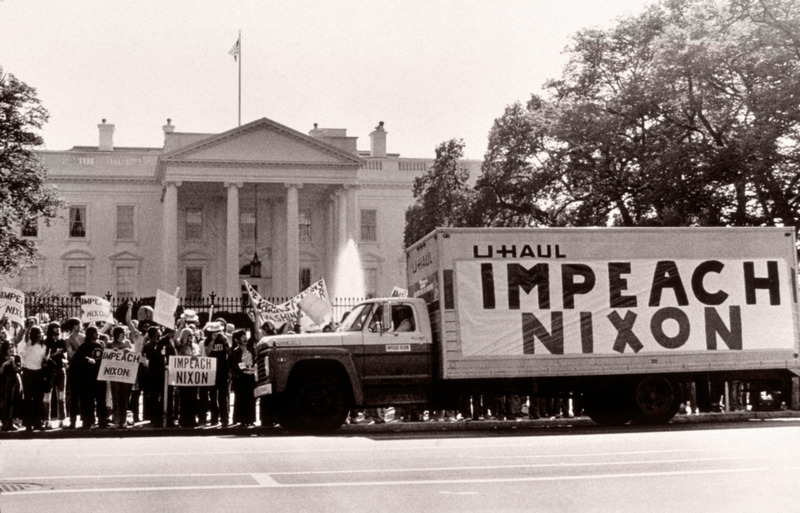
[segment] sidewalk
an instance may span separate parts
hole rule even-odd
[[[501,431],[574,427],[586,427],[595,425],[587,416],[574,418],[526,419],[515,420],[449,421],[406,422],[394,421],[378,424],[363,422],[345,425],[332,434],[336,435],[364,435],[373,433],[436,432],[460,432]],[[28,432],[23,429],[15,432],[0,432],[0,443],[4,440],[35,439],[156,437],[167,436],[186,437],[209,436],[278,436],[289,433],[280,427],[272,427],[206,426],[194,428],[153,428],[145,421],[127,429],[92,429],[88,431],[58,428],[45,431]],[[746,420],[800,419],[800,411],[777,411],[690,414],[676,415],[669,424],[690,424],[740,422]]]

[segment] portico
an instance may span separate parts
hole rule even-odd
[[[210,289],[223,290],[228,297],[239,296],[241,288],[240,271],[249,264],[255,250],[263,262],[264,276],[255,283],[264,295],[289,297],[297,293],[303,280],[316,280],[332,272],[338,250],[350,238],[358,242],[358,169],[365,163],[356,153],[266,119],[261,119],[229,131],[190,142],[172,141],[178,148],[159,157],[157,175],[163,185],[162,247],[163,261],[161,282],[168,291],[181,286],[181,295],[193,293],[198,280]],[[169,148],[172,132],[167,124],[165,148]],[[179,134],[185,139],[194,134]]]

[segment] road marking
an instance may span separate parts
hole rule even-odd
[[[314,488],[321,487],[325,488],[348,487],[383,486],[441,485],[445,484],[477,484],[566,481],[659,477],[670,476],[706,475],[757,472],[774,472],[786,469],[775,467],[754,467],[739,469],[717,469],[686,471],[655,472],[566,476],[554,476],[507,478],[426,480],[382,481],[370,481],[360,482],[356,481],[320,483],[278,484],[277,488]],[[121,488],[104,488],[26,491],[4,493],[3,496],[22,495],[101,493],[112,493],[170,491],[239,489],[262,489],[276,486],[265,486],[257,485],[221,485]]]
[[[282,486],[278,482],[273,479],[269,474],[263,473],[255,473],[250,476],[263,487],[275,487]]]
[[[493,470],[545,468],[563,468],[634,465],[684,463],[754,459],[777,458],[788,458],[794,455],[782,454],[767,455],[761,454],[750,456],[730,456],[722,457],[627,461],[607,462],[544,463],[538,464],[493,465],[475,466],[403,468],[338,470],[304,471],[275,471],[267,473],[204,473],[182,474],[126,474],[50,476],[17,477],[0,478],[0,484],[4,481],[40,481],[72,479],[120,479],[174,477],[220,477],[253,476],[258,481],[255,476],[265,476],[271,483],[275,483],[271,476],[322,475],[399,473],[414,472],[450,472],[466,470]],[[792,469],[797,467],[786,467]]]

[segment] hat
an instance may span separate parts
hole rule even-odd
[[[194,310],[187,309],[181,315],[181,319],[188,323],[191,322],[199,322],[199,318],[196,311]]]
[[[210,322],[205,325],[204,330],[205,332],[210,333],[219,332],[224,330],[222,323],[218,322]]]

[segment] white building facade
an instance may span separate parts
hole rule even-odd
[[[412,181],[432,165],[432,159],[403,158],[386,152],[387,135],[382,122],[370,135],[370,151],[358,151],[356,137],[348,137],[345,129],[312,129],[307,135],[264,118],[219,134],[180,133],[169,121],[163,128],[165,139],[163,148],[114,147],[114,125],[102,121],[98,147],[75,146],[72,150],[39,152],[49,177],[69,206],[50,228],[41,223],[23,228],[23,235],[35,242],[40,252],[35,262],[17,275],[3,278],[7,285],[27,291],[136,297],[154,296],[157,289],[173,292],[178,287],[180,297],[239,296],[245,278],[266,297],[289,297],[323,277],[332,296],[340,295],[335,291],[337,260],[350,239],[356,244],[367,295],[388,295],[394,286],[405,286],[405,263],[403,249],[404,212],[412,202]],[[262,265],[261,278],[250,278],[250,264],[256,252]],[[463,161],[475,177],[481,162]]]

